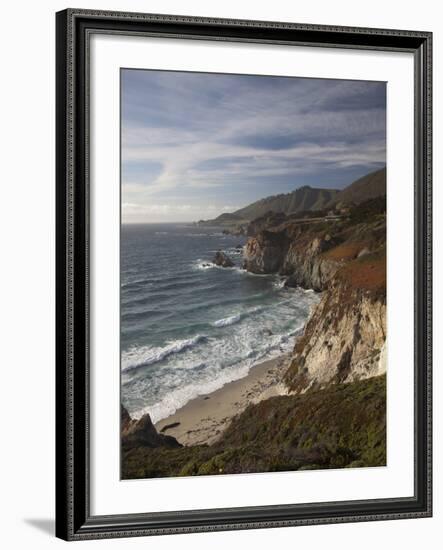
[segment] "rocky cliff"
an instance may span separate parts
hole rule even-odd
[[[181,446],[175,438],[157,432],[148,414],[137,420],[132,419],[123,407],[121,419],[122,439],[122,477],[126,479],[173,476],[207,475],[328,468],[381,466],[386,464],[386,289],[386,206],[384,197],[377,197],[352,208],[342,216],[295,217],[269,213],[250,224],[252,234],[244,250],[244,268],[255,273],[278,273],[285,277],[287,285],[314,289],[322,292],[320,301],[312,312],[302,335],[297,339],[284,379],[288,394],[269,398],[249,406],[232,420],[224,433],[211,445]]]
[[[308,288],[323,292],[322,299],[313,312],[305,328],[304,333],[296,342],[290,367],[285,377],[285,381],[290,391],[302,392],[314,387],[324,387],[331,383],[342,383],[367,378],[381,374],[385,371],[382,351],[386,341],[386,233],[385,200],[375,199],[353,208],[348,216],[334,221],[321,220],[311,223],[279,219],[277,224],[269,226],[247,241],[244,254],[244,268],[255,273],[279,273],[286,276],[286,285]]]
[[[348,264],[337,271],[312,314],[305,328],[304,333],[296,342],[291,363],[285,377],[285,382],[291,391],[302,392],[315,387],[324,387],[331,383],[346,383],[383,374],[386,369],[383,351],[386,339],[386,288],[385,283],[386,273],[385,250],[368,254]]]
[[[146,414],[138,420],[132,419],[126,409],[121,404],[121,435],[122,449],[127,451],[133,448],[143,447],[146,448],[179,448],[183,446],[173,437],[158,433],[152,422],[149,414]]]

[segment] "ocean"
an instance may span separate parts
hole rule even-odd
[[[122,402],[132,416],[138,418],[148,412],[154,422],[166,418],[193,398],[216,390],[231,381],[244,377],[255,364],[293,349],[295,337],[303,328],[312,306],[318,302],[318,296],[312,291],[285,288],[279,275],[254,275],[241,269],[242,250],[247,238],[222,234],[221,230],[183,224],[150,224],[146,225],[123,225],[121,233],[121,382]],[[210,263],[217,250],[224,250],[235,263],[233,268],[216,267]]]

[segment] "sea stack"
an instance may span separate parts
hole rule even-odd
[[[234,263],[223,251],[219,250],[218,250],[215,255],[213,261],[214,264],[218,266],[227,268],[232,267],[234,267]]]

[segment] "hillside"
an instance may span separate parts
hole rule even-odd
[[[338,204],[360,204],[370,199],[386,195],[386,167],[370,173],[352,183],[341,191],[328,203],[327,208],[332,207]]]
[[[150,445],[133,445],[123,436],[122,479],[176,476],[232,474],[237,473],[379,466],[386,465],[386,421],[385,412],[386,390],[385,375],[367,380],[333,386],[301,395],[277,396],[250,406],[242,413],[236,417],[217,443],[209,446],[205,445],[182,447],[161,443],[154,447]]]
[[[301,187],[289,193],[266,197],[244,207],[232,213],[225,213],[212,220],[200,220],[198,225],[212,225],[238,229],[240,233],[251,235],[251,232],[246,229],[247,223],[268,216],[272,213],[288,215],[305,215],[311,212],[317,215],[324,215],[328,209],[338,209],[344,206],[358,205],[368,200],[386,195],[386,167],[358,179],[342,190],[317,188],[306,186]]]
[[[248,222],[260,217],[270,212],[289,214],[293,214],[302,212],[322,210],[328,204],[338,195],[339,191],[334,189],[329,189],[313,188],[309,186],[304,186],[289,193],[270,196],[259,200],[230,214],[225,213],[212,220],[200,220],[199,225],[207,225],[230,226]]]
[[[309,186],[303,186],[290,193],[277,195],[264,198],[234,212],[235,215],[244,219],[252,220],[263,215],[268,212],[272,211],[277,213],[281,212],[288,214],[304,211],[313,211],[323,209],[328,203],[332,201],[339,192],[334,189],[329,189],[313,188]]]

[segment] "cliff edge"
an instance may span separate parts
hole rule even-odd
[[[379,375],[385,373],[386,339],[386,212],[385,197],[377,197],[352,208],[347,215],[330,219],[326,216],[321,220],[283,220],[280,216],[275,224],[270,224],[248,240],[244,255],[244,269],[256,273],[278,273],[287,278],[284,284],[322,292],[322,299],[313,311],[302,335],[296,341],[290,365],[284,379],[290,392],[301,393],[313,388],[322,388],[331,383],[345,383]]]

